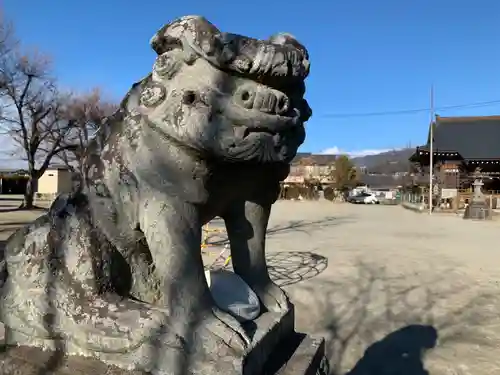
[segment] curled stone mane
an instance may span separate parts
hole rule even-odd
[[[151,45],[158,55],[162,54],[181,45],[185,52],[187,61],[196,56],[204,58],[216,67],[220,69],[247,76],[263,82],[281,77],[303,79],[307,77],[310,66],[308,52],[291,34],[283,33],[275,35],[265,41],[230,33],[221,32],[205,18],[197,16],[186,16],[166,25],[157,32],[151,41]]]

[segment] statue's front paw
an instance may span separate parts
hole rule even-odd
[[[248,348],[249,341],[248,337],[236,319],[216,308],[201,313],[201,319],[186,326],[178,326],[171,330],[166,332],[162,340],[163,347],[159,350],[160,356],[155,362],[155,368],[151,373],[155,375],[161,375],[170,374],[174,375],[195,374],[213,374],[236,375],[241,374],[243,360]]]
[[[213,334],[221,339],[226,345],[240,354],[244,353],[250,344],[251,340],[239,322],[231,315],[213,306],[211,316],[205,321],[205,327]]]
[[[288,312],[290,309],[290,302],[285,292],[278,286],[270,280],[268,282],[257,285],[252,285],[252,290],[255,292],[266,309],[271,312],[284,313]]]

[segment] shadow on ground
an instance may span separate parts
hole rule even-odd
[[[3,222],[0,226],[0,233],[13,232],[26,225],[34,221],[32,220],[23,220],[23,221]]]
[[[328,259],[320,255],[310,252],[275,252],[266,254],[266,260],[270,276],[275,283],[280,286],[285,286],[295,284],[305,280],[312,279],[324,271],[328,266]]]
[[[328,266],[328,259],[316,253],[308,252],[292,251],[294,252],[267,252],[266,259],[270,276],[277,285],[284,286],[295,284],[313,278],[323,272]],[[350,222],[354,219],[350,218],[341,218],[330,216],[320,220],[295,220],[271,227],[267,231],[267,238],[282,234],[286,234],[290,232],[300,232],[312,237],[316,230],[327,230],[331,227]],[[224,229],[224,222],[219,218],[211,223],[213,229],[206,230],[205,245],[212,247],[223,247],[229,244],[226,231]]]
[[[318,220],[292,220],[282,224],[276,225],[272,227],[267,229],[267,237],[279,234],[285,234],[292,231],[297,232],[301,232],[306,234],[310,234],[317,230],[325,229],[343,224],[349,223],[354,221],[354,218],[346,217],[340,217],[328,216]]]
[[[425,271],[416,270],[413,274],[396,275],[383,266],[357,261],[348,272],[343,270],[345,275],[336,277],[336,282],[318,278],[286,288],[296,306],[299,329],[316,332],[327,338],[327,355],[330,360],[331,375],[419,375],[455,373],[453,359],[440,363],[441,368],[449,368],[451,372],[432,372],[426,369],[424,360],[427,353],[439,343],[440,347],[458,343],[484,347],[496,345],[487,338],[483,328],[497,318],[495,310],[490,308],[492,299],[498,299],[495,294],[482,291],[466,280],[452,278],[453,268],[447,272],[429,269]]]
[[[14,195],[4,194],[0,194],[0,201],[17,201],[22,202],[24,198],[24,196],[22,195]]]
[[[23,201],[23,198],[19,199],[18,197],[13,197],[6,195],[0,195],[0,213],[5,213],[10,212],[19,211],[19,208]]]
[[[25,212],[36,211],[40,211],[40,213],[47,211],[47,207],[35,206],[29,210],[20,206],[4,205],[0,205],[0,213],[17,212]]]
[[[381,340],[375,343],[368,348],[352,370],[347,373],[347,375],[417,375],[427,375],[430,373],[424,368],[423,357],[426,351],[435,347],[438,339],[438,332],[433,326],[416,324],[407,326],[391,333]]]
[[[353,222],[355,218],[345,217],[339,217],[329,216],[319,220],[293,220],[273,226],[267,229],[266,237],[269,238],[277,235],[286,234],[290,232],[300,232],[307,235],[311,235],[318,230],[324,230],[339,225]],[[214,228],[217,228],[215,232],[209,232],[206,238],[206,243],[211,246],[223,246],[229,243],[225,230],[220,231],[220,229],[224,228],[224,222],[218,218],[212,221]]]
[[[0,203],[0,213],[6,213],[20,211],[22,210],[18,207],[20,206],[5,205],[1,205]]]

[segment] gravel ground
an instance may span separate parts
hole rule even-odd
[[[500,222],[469,222],[458,217],[418,214],[396,206],[368,206],[344,204],[332,204],[321,202],[279,202],[275,205],[269,231],[268,248],[269,267],[277,282],[285,286],[296,306],[298,329],[320,333],[329,339],[329,352],[333,374],[366,375],[419,375],[430,374],[485,375],[500,373],[500,320],[497,313],[500,309],[499,283],[500,277],[497,271],[500,260],[496,246]]]
[[[498,265],[500,261],[495,244],[500,222],[469,222],[457,217],[419,214],[394,206],[367,206],[324,202],[283,202],[276,203],[273,211],[267,240],[268,264],[273,278],[288,291],[296,307],[298,330],[321,334],[329,340],[328,353],[331,359],[332,374],[341,375],[484,375],[500,373],[500,358],[496,349],[500,347],[500,302]],[[2,200],[0,206],[0,243],[16,227],[36,217],[40,212],[23,213],[2,211],[10,204]],[[210,241],[223,239],[223,234],[214,234]],[[219,252],[213,247],[210,258]],[[221,222],[216,222],[211,228],[221,227]]]

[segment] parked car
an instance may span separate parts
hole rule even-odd
[[[358,204],[379,204],[379,200],[378,199],[374,194],[370,193],[363,192],[359,194],[356,194],[358,195],[348,197],[347,201],[351,203]]]

